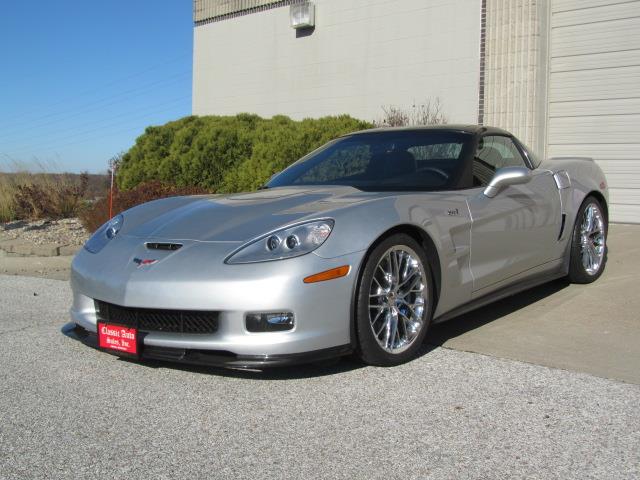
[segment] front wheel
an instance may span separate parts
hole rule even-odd
[[[606,240],[608,226],[602,205],[596,198],[589,196],[582,204],[576,218],[572,239],[570,257],[569,276],[570,282],[583,284],[590,283],[598,279],[604,270],[607,259],[607,249]]]
[[[432,316],[433,298],[433,283],[427,258],[422,246],[411,237],[405,234],[394,234],[381,242],[373,249],[366,262],[362,275],[359,288],[356,320],[360,358],[366,363],[379,366],[391,366],[400,364],[412,359],[417,355],[427,331]]]

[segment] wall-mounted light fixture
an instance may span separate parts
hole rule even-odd
[[[297,29],[303,29],[315,27],[315,5],[310,1],[306,1],[304,2],[291,4],[290,9],[290,19],[292,28]]]

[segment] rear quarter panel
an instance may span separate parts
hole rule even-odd
[[[598,192],[603,196],[607,205],[609,200],[608,187],[605,175],[601,169],[593,159],[584,157],[566,157],[561,158],[552,158],[543,162],[540,168],[544,168],[554,171],[552,172],[566,171],[569,175],[571,181],[570,194],[564,207],[569,218],[575,219],[575,215],[586,196],[593,192]]]
[[[556,172],[566,171],[569,175],[571,186],[560,191],[563,211],[566,215],[566,228],[562,239],[565,243],[566,254],[564,258],[569,259],[568,251],[579,208],[587,196],[595,192],[600,194],[604,198],[607,215],[609,198],[607,180],[602,170],[592,158],[584,157],[558,157],[545,160],[539,168],[546,169]]]

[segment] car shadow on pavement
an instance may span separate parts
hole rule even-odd
[[[364,368],[377,368],[365,364],[354,355],[348,355],[342,357],[317,363],[296,365],[284,367],[274,367],[262,369],[224,368],[201,366],[185,364],[174,364],[167,362],[162,362],[146,360],[142,365],[152,368],[164,368],[189,372],[228,377],[265,381],[292,380],[337,375]],[[417,358],[419,358],[434,350],[437,346],[424,343]],[[119,359],[123,361],[131,361],[124,358]]]
[[[142,365],[151,368],[162,368],[202,374],[262,381],[294,380],[335,375],[349,372],[366,366],[351,355],[326,362],[314,364],[306,364],[284,367],[274,367],[262,369],[224,368],[171,363],[146,360]],[[120,359],[124,361],[130,360]]]
[[[565,279],[559,279],[527,290],[456,317],[448,321],[433,325],[425,342],[435,347],[441,346],[451,339],[457,337],[528,306],[552,295],[569,286],[570,282]]]

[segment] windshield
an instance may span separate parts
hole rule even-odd
[[[464,159],[472,141],[472,134],[460,132],[425,130],[413,131],[388,131],[359,134],[334,140],[295,163],[274,178],[266,186],[270,188],[285,186],[312,185],[345,185],[368,191],[399,190],[440,190],[457,188],[464,169]]]

